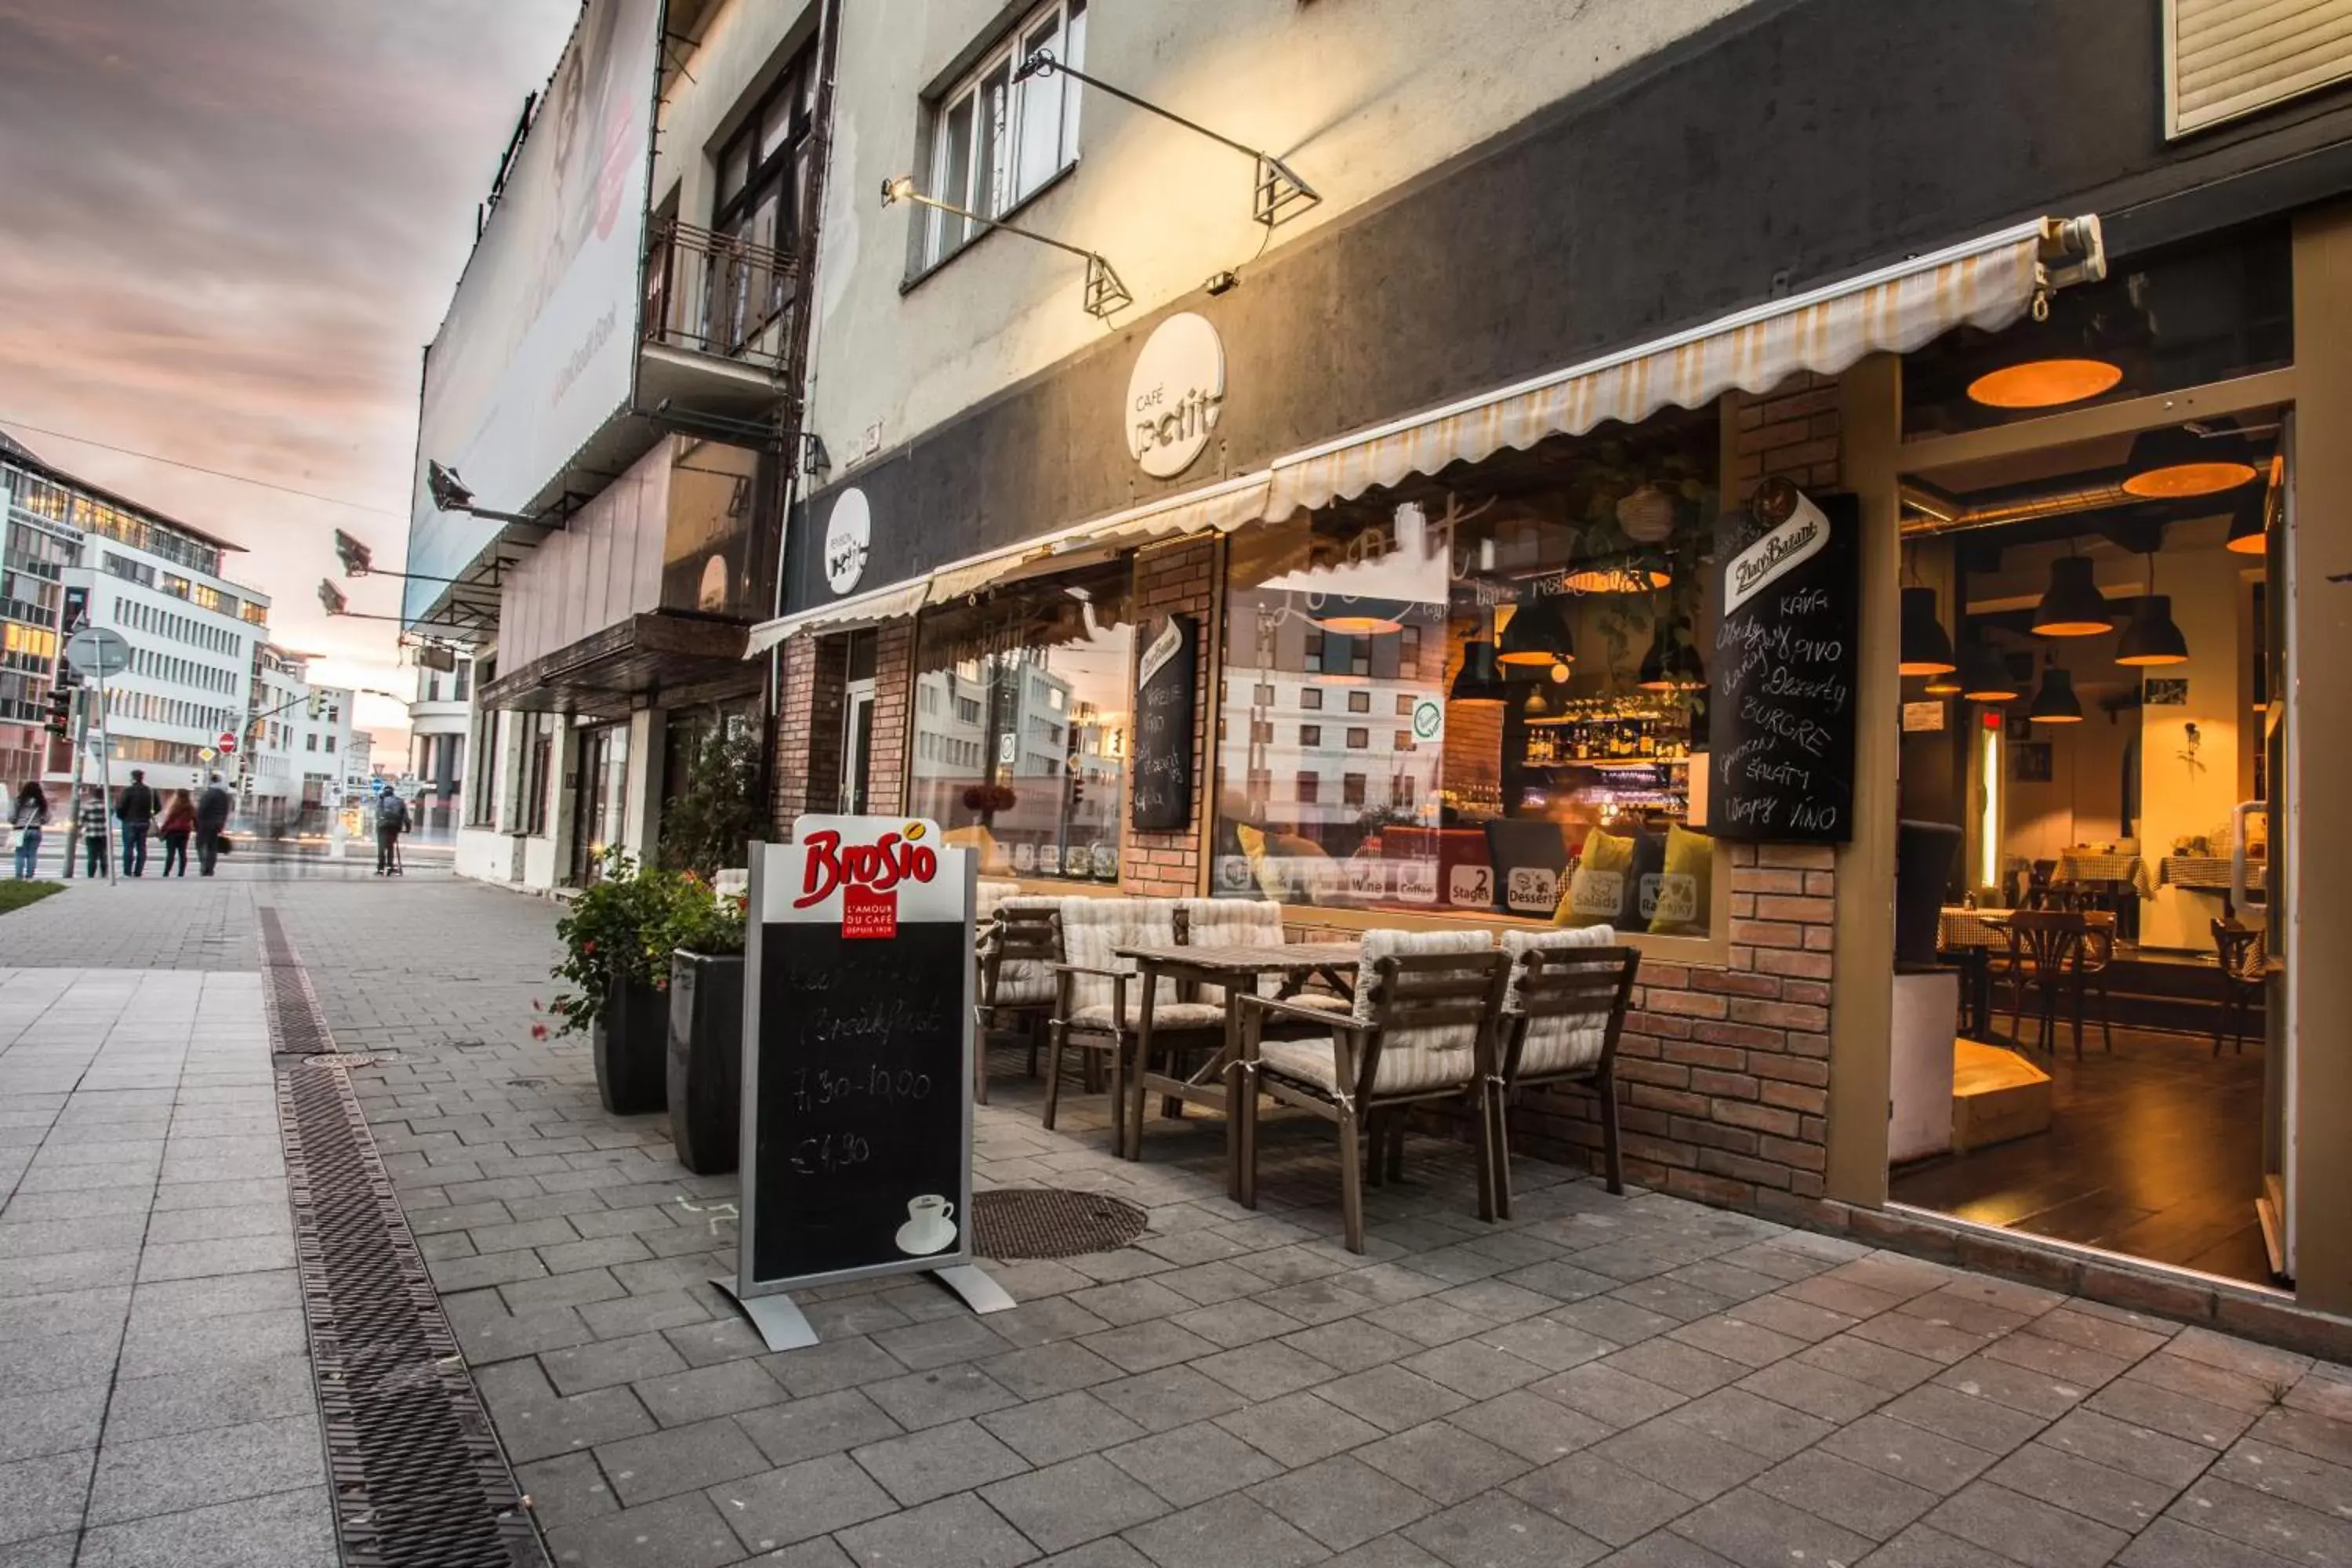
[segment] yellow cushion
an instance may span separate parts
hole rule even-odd
[[[1675,824],[1669,826],[1663,868],[1654,894],[1654,906],[1647,929],[1654,935],[1705,935],[1710,920],[1712,863],[1715,842],[1712,837]]]
[[[1616,837],[1595,826],[1589,833],[1577,866],[1556,909],[1554,923],[1558,928],[1617,923],[1626,913],[1626,888],[1633,864],[1635,843],[1631,837]]]
[[[1276,830],[1263,830],[1244,823],[1235,825],[1237,837],[1255,879],[1267,898],[1278,901],[1289,900],[1297,890],[1291,873],[1292,863],[1299,859],[1328,859],[1328,852],[1309,838]]]

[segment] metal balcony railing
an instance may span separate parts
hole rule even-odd
[[[643,331],[646,341],[740,361],[774,372],[784,365],[791,337],[800,265],[793,256],[710,230],[673,221],[656,226],[650,237]]]

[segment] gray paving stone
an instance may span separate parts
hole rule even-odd
[[[1674,1522],[1673,1531],[1747,1568],[1780,1568],[1791,1562],[1855,1563],[1872,1547],[1871,1540],[1750,1488],[1742,1487]]]
[[[1543,1367],[1512,1353],[1491,1339],[1516,1325],[1509,1325],[1425,1351],[1401,1363],[1403,1368],[1473,1400],[1488,1398],[1536,1381],[1556,1369]]]
[[[910,1430],[961,1420],[1021,1402],[1016,1395],[974,1366],[953,1365],[865,1384],[865,1392],[901,1426]]]
[[[731,1481],[769,1468],[763,1454],[731,1419],[721,1417],[597,1445],[594,1455],[625,1508]]]
[[[2352,1469],[2291,1449],[2250,1438],[2236,1445],[2210,1472],[2215,1479],[2231,1481],[2266,1494],[2284,1498],[2337,1519],[2352,1519]]]
[[[72,1568],[80,1539],[75,1532],[67,1532],[14,1543],[0,1543],[0,1568]]]
[[[1167,1512],[1171,1503],[1099,1455],[1087,1455],[981,1489],[981,1497],[1041,1549],[1056,1552],[1119,1531]]]
[[[2134,1540],[2115,1561],[2122,1568],[2276,1568],[2284,1559],[2191,1526],[2173,1518],[2159,1520]]]
[[[1102,1452],[1146,1435],[1143,1427],[1086,1392],[1073,1392],[982,1415],[979,1423],[1034,1465],[1049,1465],[1083,1454]]]
[[[2063,1415],[2093,1392],[2095,1384],[2075,1384],[2042,1370],[1995,1358],[1989,1352],[1974,1355],[1937,1374],[1936,1384],[2052,1421]]]
[[[334,1568],[339,1562],[330,1497],[322,1486],[218,1503],[179,1512],[94,1528],[83,1539],[78,1562],[91,1568],[144,1568],[165,1563],[175,1568]]]
[[[1387,1432],[1400,1431],[1466,1406],[1472,1401],[1463,1394],[1401,1364],[1373,1368],[1321,1384],[1314,1395]]]
[[[979,1317],[967,1315],[877,1331],[871,1335],[874,1342],[908,1369],[919,1371],[995,1356],[1013,1347]]]
[[[110,1386],[100,1379],[61,1387],[0,1397],[0,1462],[97,1447],[107,1406]]]
[[[1683,1403],[1685,1396],[1677,1391],[1636,1375],[1604,1361],[1579,1366],[1528,1385],[1531,1392],[1619,1430],[1641,1424]]]
[[[912,1506],[1019,1474],[1030,1468],[1020,1456],[971,1420],[961,1420],[855,1448],[851,1456],[905,1506]]]
[[[1578,1568],[1601,1557],[1606,1551],[1604,1544],[1507,1494],[1494,1492],[1409,1525],[1405,1532],[1412,1541],[1454,1568]]]
[[[1218,1416],[1240,1409],[1248,1402],[1238,1393],[1187,1365],[1162,1369],[1098,1385],[1088,1392],[1147,1430],[1165,1430],[1197,1420]]]
[[[1035,1547],[972,1493],[943,1499],[844,1531],[835,1538],[854,1562],[868,1568],[1014,1568],[1039,1556]]]
[[[1867,1384],[1792,1361],[1784,1361],[1753,1373],[1732,1387],[1773,1400],[1825,1421],[1841,1423],[1858,1418],[1886,1401],[1887,1394]]]
[[[516,1467],[516,1480],[522,1494],[530,1499],[533,1515],[546,1530],[611,1513],[620,1506],[592,1453],[573,1453]]]
[[[1251,1487],[1248,1495],[1333,1551],[1345,1551],[1401,1528],[1437,1509],[1431,1498],[1348,1455],[1340,1455]]]
[[[1531,1462],[1507,1447],[1482,1439],[1454,1422],[1473,1412],[1464,1411],[1450,1421],[1433,1421],[1355,1449],[1354,1457],[1441,1505],[1449,1506],[1510,1481],[1528,1469]],[[1529,1402],[1564,1416],[1569,1414],[1528,1395]]]
[[[631,1386],[657,1422],[666,1426],[681,1426],[781,1402],[788,1395],[756,1363],[716,1364],[667,1373],[636,1382]]]
[[[567,1394],[684,1372],[688,1365],[667,1341],[657,1333],[647,1332],[549,1352],[539,1360],[555,1391]]]
[[[1920,1386],[1885,1404],[1882,1414],[1993,1455],[2006,1454],[2035,1436],[2045,1425],[2040,1416],[1939,1385]]]
[[[1345,1408],[1325,1400],[1318,1392],[1301,1392],[1267,1401],[1218,1418],[1219,1425],[1287,1468],[1308,1464],[1378,1438],[1385,1429]],[[1394,1431],[1419,1423],[1400,1421]],[[1433,1405],[1427,1414],[1433,1415],[1445,1413]]]
[[[1770,1460],[1673,1418],[1670,1414],[1597,1443],[1589,1452],[1701,1501],[1709,1500],[1768,1469]]]
[[[315,1414],[301,1415],[208,1430],[199,1443],[174,1436],[103,1444],[90,1488],[86,1520],[94,1526],[323,1484],[325,1479],[321,1433]]]
[[[2083,1568],[2108,1562],[2129,1541],[2126,1533],[1980,1479],[1945,1500],[1926,1517],[1925,1524],[2032,1568]]]
[[[1108,1450],[1108,1460],[1175,1506],[1183,1508],[1278,1474],[1284,1467],[1240,1437],[1213,1423],[1200,1422],[1162,1433],[1154,1434]]]
[[[278,1416],[312,1414],[316,1397],[308,1357],[291,1357],[214,1366],[193,1372],[152,1378],[121,1380],[115,1384],[105,1418],[108,1444],[192,1433]]]
[[[1610,1370],[1623,1373],[1693,1398],[1738,1381],[1752,1368],[1697,1347],[1665,1339],[1653,1339],[1608,1356],[1596,1364]]]
[[[1938,1503],[1938,1495],[1818,1447],[1796,1455],[1748,1483],[1757,1490],[1828,1520],[1872,1541],[1884,1542],[1896,1535]]]
[[[743,1556],[742,1543],[707,1497],[697,1491],[550,1530],[549,1544],[561,1568],[716,1568]]]
[[[1193,1363],[1194,1368],[1249,1398],[1256,1400],[1274,1398],[1328,1381],[1339,1375],[1335,1369],[1286,1343],[1263,1342],[1201,1358]]]
[[[802,1397],[875,1383],[903,1375],[908,1369],[870,1340],[861,1338],[816,1344],[764,1357],[761,1363],[792,1394]]]
[[[705,1493],[750,1552],[764,1553],[894,1513],[899,1505],[848,1457],[835,1453],[708,1487]]]
[[[1591,1453],[1579,1453],[1549,1464],[1513,1481],[1505,1489],[1517,1499],[1611,1546],[1626,1546],[1693,1509],[1691,1498]]]
[[[2336,1565],[2352,1562],[2352,1520],[2333,1518],[2283,1497],[2268,1495],[2210,1474],[2188,1487],[2168,1511],[2170,1516],[2195,1527],[2302,1563]]]
[[[1244,1563],[1255,1568],[1295,1568],[1329,1555],[1322,1546],[1252,1499],[1236,1493],[1225,1495],[1132,1529],[1125,1537],[1161,1568],[1233,1568]]]
[[[2199,1399],[2126,1374],[2104,1387],[2084,1403],[2084,1408],[2216,1451],[2228,1448],[2253,1424],[2253,1413]]]
[[[2135,1533],[2159,1515],[2181,1488],[2109,1468],[2042,1441],[2024,1445],[1985,1473],[1988,1481]]]
[[[78,1529],[83,1521],[83,1507],[95,1456],[89,1449],[23,1458],[0,1465],[0,1544],[25,1542]]]
[[[1399,1361],[1423,1348],[1417,1342],[1381,1328],[1366,1319],[1325,1323],[1283,1336],[1282,1342],[1342,1373],[1352,1373]]]
[[[1734,1388],[1720,1389],[1667,1412],[1664,1419],[1682,1423],[1770,1460],[1783,1459],[1817,1441],[1836,1428],[1831,1424],[1762,1397]]]

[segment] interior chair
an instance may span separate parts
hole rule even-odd
[[[2034,1000],[2041,1026],[2039,1043],[2044,1051],[2053,1054],[2062,991],[2071,991],[2075,1058],[2081,1057],[2082,955],[2087,925],[2079,912],[2043,909],[2015,911],[2009,920],[2009,978],[2012,985],[2011,1041],[2022,1048],[2021,1019],[2029,999]]]
[[[1242,997],[1241,1077],[1234,1130],[1243,1204],[1255,1205],[1257,1100],[1260,1092],[1333,1123],[1338,1135],[1344,1241],[1349,1251],[1362,1254],[1366,1142],[1391,1177],[1401,1161],[1402,1116],[1413,1107],[1438,1101],[1470,1113],[1477,1128],[1481,1218],[1496,1218],[1496,1119],[1484,1103],[1496,1087],[1498,1017],[1507,974],[1507,957],[1492,947],[1485,932],[1367,931],[1352,1010],[1344,1016],[1256,994]],[[1320,1035],[1287,1040],[1266,1037],[1266,1026],[1276,1019],[1320,1025]]]
[[[1615,1054],[1639,967],[1639,952],[1616,943],[1610,927],[1593,927],[1545,932],[1507,931],[1502,941],[1509,970],[1500,1017],[1498,1092],[1486,1096],[1492,1126],[1494,1204],[1497,1217],[1509,1218],[1511,1199],[1507,1105],[1523,1089],[1573,1082],[1591,1087],[1598,1101],[1607,1190],[1614,1195],[1624,1192],[1621,1135],[1613,1072]]]
[[[992,1031],[1017,1031],[1029,1037],[1029,1076],[1035,1077],[1041,1037],[1053,1015],[1058,989],[1053,967],[1063,959],[1057,901],[1047,899],[1010,899],[1002,902],[982,928],[978,944],[978,994],[974,1011],[974,1066],[976,1100],[988,1103],[988,1037]]]
[[[2242,1056],[2244,1039],[2252,1026],[2256,1008],[2262,1005],[2264,976],[2267,966],[2266,931],[2232,921],[2214,920],[2210,924],[2222,981],[2221,1009],[2216,1022],[2212,1056],[2220,1058],[2225,1033],[2231,1036],[2234,1052]]]

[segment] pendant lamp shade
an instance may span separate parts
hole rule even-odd
[[[1921,689],[1927,695],[1941,697],[1958,695],[1964,690],[1963,682],[1956,668],[1927,677]]]
[[[2002,654],[1990,644],[1980,639],[1969,643],[1963,651],[1960,676],[1962,695],[1969,700],[1989,704],[2011,701],[2022,694],[2018,681],[2011,675]]]
[[[2088,558],[2070,555],[2053,560],[2049,586],[2036,610],[2032,629],[2037,636],[2067,637],[2103,635],[2112,630],[2113,623],[2104,597],[2094,580],[2092,562]]]
[[[1465,644],[1464,661],[1449,689],[1449,700],[1457,703],[1500,703],[1507,700],[1507,693],[1495,644],[1484,638]]]
[[[1549,667],[1571,661],[1574,657],[1569,626],[1559,597],[1535,599],[1518,606],[1502,629],[1496,658],[1505,666]]]
[[[1640,667],[1637,683],[1642,689],[1661,692],[1677,692],[1702,689],[1706,686],[1706,675],[1697,649],[1687,642],[1672,637],[1670,624],[1662,618],[1654,629],[1652,644]]]
[[[2256,477],[2257,469],[2248,457],[2242,439],[2200,437],[2183,426],[2168,426],[2140,433],[2134,440],[2122,489],[2143,498],[2164,499],[2215,494],[2245,484]]]
[[[2265,554],[2267,548],[2268,498],[2266,494],[2241,500],[2234,510],[2224,547],[2231,552],[2252,555]]]
[[[2114,662],[2126,666],[2160,666],[2187,662],[2189,652],[2184,636],[2169,614],[2169,595],[2157,595],[2143,597],[2119,642]]]
[[[1903,588],[1901,601],[1899,673],[1907,676],[1933,676],[1952,672],[1957,667],[1950,640],[1939,620],[1935,589],[1920,586]]]
[[[1347,637],[1369,637],[1401,631],[1410,606],[1402,602],[1378,599],[1334,597],[1310,616],[1311,623],[1326,632]]]
[[[2008,409],[2054,407],[2096,396],[2114,388],[2122,379],[2122,367],[2104,360],[2087,357],[2061,357],[2027,362],[1990,372],[1971,382],[1966,392],[1970,400],[1986,406]]]
[[[2059,723],[2082,722],[2084,715],[2079,700],[2073,688],[2070,672],[2051,663],[2045,666],[2041,685],[2029,710],[2029,719],[2036,722]]]

